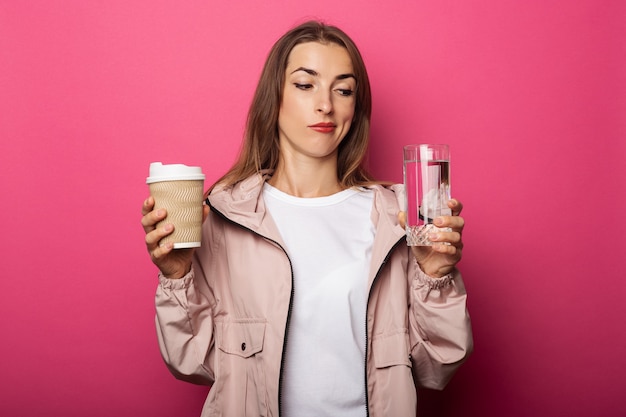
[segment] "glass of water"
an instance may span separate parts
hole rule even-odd
[[[444,231],[450,231],[450,228],[438,228],[432,223],[437,216],[451,216],[451,211],[447,204],[450,199],[450,157],[448,144],[420,144],[404,146],[404,161],[403,165],[406,205],[406,227],[407,245],[412,246],[430,246],[434,243],[429,240],[429,234]]]

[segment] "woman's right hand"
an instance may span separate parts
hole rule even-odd
[[[159,242],[166,236],[170,235],[174,230],[174,225],[167,223],[163,223],[156,227],[157,223],[165,218],[167,214],[165,209],[160,209],[154,210],[154,198],[151,196],[144,201],[142,208],[142,218],[141,222],[146,234],[145,239],[146,245],[152,261],[166,278],[178,279],[183,277],[190,271],[194,249],[179,249],[173,250],[173,243],[167,243],[159,246]],[[203,219],[207,218],[209,207],[204,205]]]

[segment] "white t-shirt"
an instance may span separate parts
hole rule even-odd
[[[311,198],[298,198],[282,192],[266,183],[263,195],[268,210],[278,227],[292,263],[294,274],[294,297],[286,347],[282,401],[284,415],[288,417],[362,417],[366,416],[365,401],[365,375],[366,289],[375,230],[371,220],[373,192],[365,189],[349,189],[327,197]]]

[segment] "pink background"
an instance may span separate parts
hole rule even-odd
[[[282,1],[247,2],[150,0],[132,1],[0,1],[0,209],[2,213],[0,331],[0,416],[198,416],[207,390],[175,380],[165,368],[158,352],[153,320],[156,271],[146,255],[139,219],[149,161],[159,160],[201,165],[212,183],[232,162],[238,148],[247,108],[268,48],[285,30],[308,17],[318,17],[344,28],[360,46],[372,78],[374,103],[371,167],[379,177],[401,182],[401,148],[403,144],[431,141],[451,144],[453,194],[465,203],[466,248],[461,266],[468,287],[476,352],[443,393],[422,392],[419,414],[434,416],[625,416],[626,333],[625,235],[626,77],[626,2],[605,0],[341,1],[290,2]]]

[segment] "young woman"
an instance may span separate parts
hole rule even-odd
[[[159,245],[159,241],[174,230],[171,225],[155,226],[167,213],[155,209],[152,196],[144,202],[142,219],[148,251],[160,272],[156,301],[158,334],[162,355],[174,376],[191,382],[212,385],[202,416],[359,416],[414,416],[417,408],[416,386],[442,389],[473,348],[464,284],[455,266],[461,258],[463,219],[459,216],[462,206],[456,199],[449,202],[453,215],[437,218],[438,225],[453,230],[432,235],[433,247],[407,247],[396,187],[386,187],[374,181],[361,164],[368,146],[371,99],[369,83],[363,60],[351,39],[338,28],[311,21],[289,31],[274,45],[266,61],[249,114],[244,146],[236,164],[212,187],[206,202],[202,247],[196,250],[172,250],[171,245]]]

